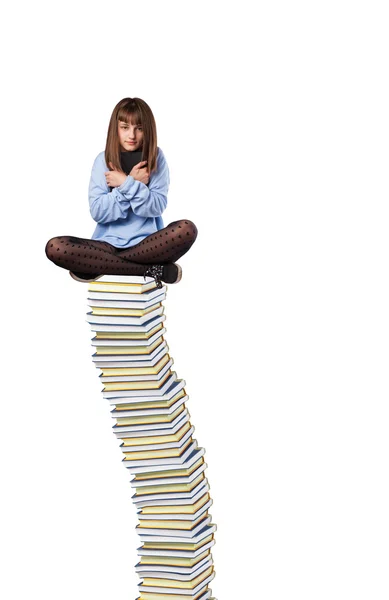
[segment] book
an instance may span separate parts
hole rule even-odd
[[[155,288],[140,294],[133,294],[130,292],[121,291],[123,292],[96,292],[88,290],[88,297],[87,301],[89,302],[90,300],[100,302],[108,301],[109,302],[115,301],[135,303],[140,305],[144,305],[148,304],[156,298],[165,299],[168,287],[164,286],[161,289]]]
[[[134,437],[140,436],[145,434],[154,435],[154,434],[161,435],[163,429],[168,434],[176,432],[185,422],[189,421],[190,417],[188,409],[184,407],[184,409],[181,413],[178,409],[178,415],[171,421],[152,423],[139,423],[139,421],[132,425],[116,427],[116,424],[113,428],[115,436],[119,439]],[[133,419],[140,419],[144,420],[146,417],[136,417]]]
[[[162,302],[166,297],[166,292],[156,294],[154,289],[148,300],[143,300],[135,296],[131,297],[129,293],[124,299],[122,294],[89,294],[87,301],[88,306],[104,307],[111,308],[139,308],[143,309],[151,306],[158,302]]]
[[[118,439],[125,440],[129,440],[133,438],[139,438],[147,436],[154,436],[171,435],[179,431],[190,419],[189,411],[185,408],[183,409],[173,421],[169,422],[143,425],[144,424],[138,425],[126,426],[118,429],[115,434]]]
[[[208,565],[204,568],[200,569],[200,572],[194,578],[183,576],[175,578],[171,575],[160,578],[144,576],[144,582],[139,586],[147,586],[172,587],[180,589],[189,589],[191,590],[196,587],[210,576],[213,571],[213,565]]]
[[[164,404],[160,402],[138,403],[134,403],[133,408],[127,408],[132,405],[126,405],[126,411],[119,406],[110,412],[113,418],[136,416],[140,416],[155,415],[159,414],[164,415],[170,415],[176,411],[181,405],[188,401],[188,396],[182,394],[178,399],[169,401]],[[155,405],[155,407],[148,408],[148,404],[152,406]],[[165,432],[161,432],[162,435],[167,433]],[[140,410],[139,406],[143,406]],[[162,407],[166,405],[166,409]]]
[[[117,407],[118,405],[129,404],[140,402],[153,402],[164,401],[173,399],[175,395],[179,393],[185,386],[185,381],[180,379],[174,378],[170,386],[168,386],[164,394],[158,397],[152,396],[142,395],[142,397],[138,397],[135,395],[127,398],[117,397],[112,398],[109,400],[111,405],[115,405]]]
[[[170,369],[164,369],[164,374],[161,379],[155,380],[151,380],[143,378],[138,378],[134,380],[129,381],[109,382],[105,382],[104,388],[104,392],[115,391],[138,390],[150,390],[159,389],[167,380],[171,374]]]
[[[152,570],[150,564],[143,564],[139,562],[134,569],[143,577],[152,576],[147,573],[159,573],[163,574],[172,573],[181,575],[190,576],[188,578],[195,573],[201,569],[205,569],[207,565],[213,564],[213,560],[211,555],[209,552],[204,558],[197,560],[195,564],[191,566],[184,566],[154,563],[155,570]]]
[[[173,364],[173,360],[167,354],[167,360],[162,360],[161,363],[164,363],[158,369],[155,373],[132,374],[112,375],[105,375],[104,373],[100,375],[100,381],[106,384],[115,382],[116,383],[124,383],[137,381],[144,382],[153,382],[161,380],[166,373],[170,370]],[[112,371],[126,371],[130,371],[130,369],[112,369]],[[134,369],[134,371],[141,371],[141,369]],[[150,371],[156,370],[151,368]],[[108,369],[104,372],[107,373]]]
[[[156,284],[154,280],[148,281],[145,283],[132,283],[115,281],[114,276],[109,276],[110,281],[106,280],[94,281],[88,283],[88,292],[118,292],[126,294],[128,293],[135,294],[143,294],[143,293],[156,288]]]
[[[142,318],[152,314],[162,314],[163,310],[161,302],[157,302],[148,307],[141,308],[139,307],[135,308],[125,307],[102,307],[96,306],[92,304],[90,314],[94,316],[121,317],[140,317]],[[108,319],[107,322],[111,322]]]
[[[161,342],[150,354],[136,355],[98,355],[94,354],[92,358],[96,368],[104,369],[112,367],[116,368],[137,367],[146,367],[153,366],[167,354],[169,349],[166,342]]]
[[[142,150],[132,150],[128,151],[120,151],[120,161],[121,167],[123,171],[126,175],[129,175],[133,168],[142,161]]]
[[[172,423],[179,415],[183,415],[183,413],[187,412],[189,413],[184,405],[180,405],[174,412],[170,414],[161,414],[161,413],[143,416],[126,417],[120,418],[116,418],[116,424],[113,429],[117,430],[126,426],[136,425],[143,424],[155,424]],[[159,427],[155,427],[156,430]]]
[[[216,525],[211,526],[211,516],[208,516],[197,526],[195,531],[189,532],[184,532],[186,535],[179,536],[177,530],[172,530],[171,533],[167,533],[166,530],[161,529],[154,533],[150,531],[145,531],[137,529],[137,531],[142,542],[150,543],[151,542],[169,542],[173,543],[182,542],[187,538],[188,543],[194,543],[200,540],[208,534],[208,525],[210,532]],[[203,529],[199,530],[202,525]]]
[[[87,321],[90,325],[92,331],[110,331],[143,332],[148,331],[159,323],[164,321],[167,318],[162,314],[164,309],[163,306],[142,317],[126,317],[104,316],[94,315],[90,312],[87,313]]]
[[[139,522],[138,527],[152,531],[160,529],[163,530],[177,530],[180,536],[183,531],[188,532],[192,532],[196,526],[202,522],[205,516],[207,516],[208,510],[212,501],[210,500],[193,515],[185,514],[180,515],[176,514],[162,515],[156,515],[154,519],[145,514],[145,518],[141,518],[142,515],[138,515]]]
[[[186,460],[183,464],[178,466],[165,464],[158,467],[149,466],[141,467],[135,469],[131,469],[132,474],[138,475],[136,474],[152,473],[156,471],[169,471],[174,470],[178,468],[187,468],[192,465],[202,456],[203,456],[205,451],[204,448],[198,448],[196,447],[192,453],[188,456]]]
[[[91,344],[96,346],[96,351],[95,356],[106,355],[120,355],[132,355],[151,354],[151,352],[161,344],[163,340],[164,329],[161,329],[147,339],[127,340],[116,340],[112,339],[108,340],[97,340],[94,337]]]
[[[127,467],[132,469],[133,466],[159,466],[167,464],[182,464],[190,454],[197,446],[197,440],[192,440],[192,441],[185,451],[181,456],[162,457],[144,458],[146,459],[129,460],[123,459],[123,464]]]
[[[142,410],[149,410],[151,414],[158,414],[154,412],[159,410],[161,414],[170,414],[175,411],[178,406],[177,403],[182,401],[187,402],[189,398],[183,389],[172,398],[168,400],[151,400],[147,402],[135,402],[127,404],[121,404],[115,405],[115,408],[111,410],[112,417],[121,416],[128,416],[135,415],[135,412]]]
[[[196,502],[192,504],[184,505],[176,505],[168,506],[170,505],[158,506],[151,507],[149,506],[145,507],[137,513],[143,515],[148,515],[148,518],[158,518],[156,517],[165,518],[169,514],[181,514],[183,513],[194,514],[201,508],[210,501],[209,493],[204,493],[202,497]]]
[[[186,567],[157,565],[153,568],[149,566],[142,565],[141,567],[135,569],[140,578],[154,578],[159,579],[187,581],[187,582],[191,581],[200,575],[212,566],[213,566],[213,561],[211,557],[205,561],[207,562],[202,561],[199,566],[196,565],[190,569]]]
[[[161,486],[172,486],[172,491],[166,488],[162,489],[156,489],[156,493],[163,492],[173,494],[174,492],[178,493],[176,486],[179,485],[185,485],[189,486],[195,482],[197,486],[202,480],[201,475],[205,470],[205,462],[191,475],[187,477],[177,478],[170,478],[162,477],[149,480],[142,482],[136,482],[132,485],[136,485],[136,489],[138,493],[142,494],[143,490],[150,487]],[[187,504],[191,504],[192,498],[187,502]],[[164,502],[163,505],[168,505],[168,502]]]
[[[180,493],[187,493],[191,491],[201,483],[205,479],[205,475],[202,473],[191,482],[184,484],[160,484],[156,486],[146,486],[141,488],[137,488],[137,491],[140,490],[142,496],[146,496],[152,494],[165,494],[169,493],[178,495]],[[151,499],[155,499],[154,495]]]
[[[149,433],[148,435],[162,435],[163,432],[158,433],[158,431],[163,429],[172,431],[166,431],[166,434],[171,434],[175,433],[174,428],[180,420],[184,418],[185,416],[190,417],[190,413],[184,404],[180,404],[173,412],[169,414],[154,413],[149,415],[143,415],[131,417],[116,418],[116,423],[113,427],[114,433],[124,432],[126,435],[119,437],[124,438],[138,437],[136,436],[131,436],[132,432],[143,431],[147,433],[147,430],[153,430],[153,433]]]
[[[161,556],[144,555],[140,556],[140,560],[136,566],[142,567],[148,569],[150,568],[150,565],[162,566],[166,566],[172,568],[184,568],[191,569],[195,568],[198,563],[211,558],[211,554],[210,547],[196,557],[192,559],[191,558],[171,557],[165,556],[159,555]]]
[[[168,471],[155,471],[151,473],[145,473],[135,474],[135,477],[131,481],[131,485],[136,485],[147,484],[152,479],[156,477],[162,478],[179,477],[187,477],[191,476],[201,467],[206,464],[203,456],[198,456],[195,461],[190,464],[190,466],[186,463],[180,468]]]
[[[150,549],[154,550],[158,549],[163,550],[182,550],[186,552],[198,552],[198,555],[202,553],[210,547],[210,544],[214,538],[213,533],[209,534],[208,533],[197,543],[192,543],[187,540],[180,540],[173,543],[156,542],[144,542],[142,549],[146,550]]]
[[[137,345],[136,341],[139,340],[145,340],[142,343],[139,341],[139,345],[150,345],[150,338],[158,332],[160,338],[167,329],[164,329],[162,320],[159,317],[157,325],[146,331],[133,330],[127,331],[95,331],[94,345],[107,346],[128,346]],[[132,358],[129,360],[136,360],[136,358]],[[164,340],[160,340],[161,345]]]
[[[203,528],[211,522],[211,516],[207,515],[200,518],[199,522],[191,523],[191,529],[180,529],[173,527],[141,527],[138,523],[136,529],[142,541],[178,541],[186,538],[191,540],[196,537],[197,534],[201,532]]]
[[[169,448],[165,450],[133,450],[130,452],[123,452],[125,461],[137,461],[147,459],[155,459],[166,458],[166,460],[177,458],[177,459],[181,457],[183,452],[186,451],[192,442],[192,438],[188,438],[182,447],[178,448]]]
[[[140,493],[138,497],[132,499],[138,509],[146,506],[149,507],[167,505],[175,505],[192,504],[192,502],[196,502],[204,493],[209,491],[210,488],[206,477],[195,487],[190,494],[184,492],[178,493],[173,492],[162,494],[148,495],[142,496]],[[138,489],[141,493],[141,488]]]
[[[182,582],[174,581],[174,586],[169,587],[165,586],[165,582],[162,586],[161,583],[157,586],[146,585],[144,582],[138,585],[142,600],[146,600],[144,592],[151,592],[154,594],[158,594],[162,595],[166,592],[173,594],[177,594],[174,598],[174,600],[181,599],[181,593],[185,599],[185,597],[192,596],[204,591],[208,585],[213,579],[215,574],[213,571],[213,567],[211,567],[210,575],[204,576],[202,575],[194,581],[200,581],[196,587],[189,587]],[[178,595],[178,590],[181,592]]]
[[[178,442],[156,443],[148,443],[140,445],[134,446],[127,446],[122,443],[120,447],[122,451],[126,456],[130,454],[138,455],[138,452],[152,452],[160,450],[173,450],[178,453],[187,443],[191,438],[194,431],[192,426],[182,437]],[[141,437],[138,441],[143,441]]]
[[[168,594],[160,594],[146,593],[142,593],[136,600],[187,600],[188,596],[180,596]],[[211,589],[204,592],[202,591],[194,596],[191,597],[190,600],[210,600],[211,593]]]
[[[196,550],[174,549],[174,544],[171,543],[172,549],[166,548],[162,548],[158,545],[154,549],[151,542],[149,543],[149,547],[145,549],[144,545],[137,550],[138,556],[140,556],[141,560],[154,558],[156,561],[171,560],[173,565],[176,561],[180,561],[180,564],[190,564],[190,562],[202,556],[212,548],[215,544],[215,540],[213,539]]]
[[[102,377],[123,376],[131,376],[138,375],[136,376],[149,375],[158,375],[163,367],[169,362],[170,358],[169,354],[165,353],[164,354],[159,361],[151,366],[136,365],[131,365],[131,361],[128,367],[121,367],[103,368],[100,378]]]
[[[129,397],[154,396],[159,397],[164,395],[169,389],[177,378],[177,374],[175,372],[171,372],[171,373],[168,377],[164,379],[163,384],[159,387],[151,389],[149,388],[145,388],[118,390],[103,390],[103,398],[118,398],[122,397],[129,398]]]
[[[171,447],[179,447],[187,438],[190,435],[195,431],[188,421],[179,430],[177,434],[161,436],[149,436],[138,438],[125,438],[121,445],[122,451],[127,451],[136,450],[140,445],[145,446],[149,446],[149,449],[161,449]],[[180,400],[183,402],[185,397]]]

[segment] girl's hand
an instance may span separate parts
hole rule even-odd
[[[106,181],[108,186],[111,187],[117,187],[121,185],[126,179],[127,178],[126,174],[122,171],[114,170],[110,170],[112,171],[105,172]],[[113,168],[112,162],[108,165],[112,168]]]
[[[140,168],[144,165],[146,165],[147,161],[143,161],[134,166],[130,173],[131,176],[135,179],[145,184],[146,186],[149,182],[149,173],[147,169],[148,168]]]

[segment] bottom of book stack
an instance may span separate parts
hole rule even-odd
[[[203,455],[204,449],[194,444],[194,449],[183,464],[165,464],[162,471],[137,472],[130,485],[136,486],[136,493],[132,498],[138,510],[139,523],[137,531],[143,544],[138,550],[140,560],[135,568],[142,581],[139,585],[139,600],[209,600],[212,593],[208,586],[215,576],[211,551],[212,547],[215,543],[214,534],[216,527],[212,522],[208,510],[212,503],[209,494],[209,485],[204,473],[206,466]]]

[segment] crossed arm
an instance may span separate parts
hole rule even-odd
[[[167,196],[170,180],[168,167],[163,154],[159,148],[157,161],[158,169],[151,174],[148,186],[129,174],[124,181],[110,192],[105,173],[108,171],[103,152],[99,154],[94,163],[89,186],[89,201],[91,217],[97,222],[102,224],[126,218],[129,210],[142,217],[156,217],[161,215],[167,206]]]

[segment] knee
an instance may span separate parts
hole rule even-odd
[[[49,240],[46,245],[45,251],[47,258],[54,262],[60,257],[63,251],[63,246],[64,242],[63,237],[54,237]]]
[[[181,235],[184,237],[185,241],[192,243],[196,240],[198,232],[196,225],[191,221],[189,220],[181,220],[180,222],[179,220],[179,225],[182,230]]]

